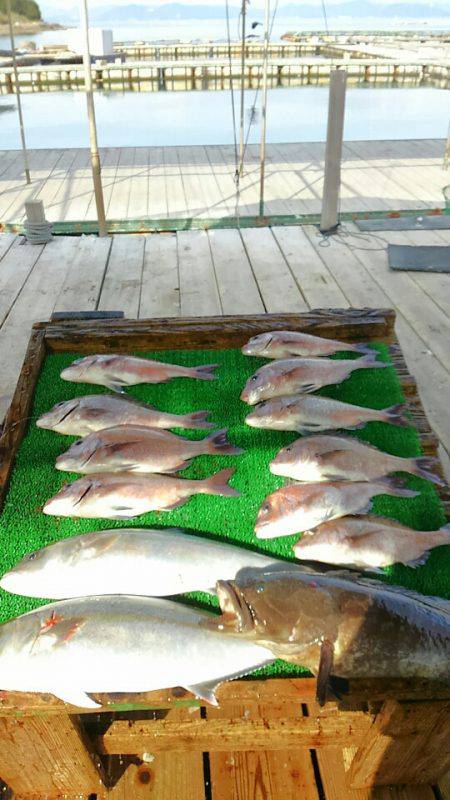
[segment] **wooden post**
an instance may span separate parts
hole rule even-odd
[[[265,0],[264,46],[262,86],[261,113],[262,117],[261,128],[260,151],[260,184],[259,215],[261,218],[264,214],[264,197],[265,175],[266,143],[267,115],[267,100],[269,43],[270,33],[270,0]]]
[[[73,797],[77,795],[101,794],[104,787],[99,758],[90,752],[90,744],[82,728],[79,717],[65,714],[55,716],[15,717],[0,718],[0,774],[3,780],[13,791],[15,796],[46,797],[51,798],[66,795]]]
[[[339,223],[339,206],[342,148],[344,121],[347,72],[343,70],[331,70],[330,75],[329,100],[325,162],[324,182],[320,228],[321,232],[329,232],[335,229]]]
[[[92,173],[99,231],[99,236],[103,237],[107,235],[107,228],[105,214],[100,159],[98,148],[93,91],[90,53],[89,38],[89,29],[87,5],[87,0],[81,0],[81,10],[82,26],[84,30],[84,49],[83,56],[85,88],[89,128]]]
[[[450,752],[448,746],[450,735],[450,702],[434,701],[400,703],[393,699],[385,702],[363,742],[358,749],[349,769],[348,777],[349,785],[353,788],[364,788],[378,785],[401,784],[435,784],[450,768]]]

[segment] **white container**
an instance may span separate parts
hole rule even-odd
[[[89,40],[91,56],[96,57],[100,57],[113,55],[113,31],[99,28],[89,27]],[[80,29],[67,30],[67,42],[70,50],[78,54],[82,54],[84,49],[84,32]]]

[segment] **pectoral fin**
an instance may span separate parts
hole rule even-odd
[[[163,511],[170,511],[182,506],[186,503],[186,498],[182,498],[182,499],[176,502],[169,506],[163,508],[159,510]]]
[[[186,689],[191,692],[197,697],[206,701],[212,705],[218,707],[218,702],[216,697],[215,692],[221,681],[215,681],[201,683],[195,685],[185,686]]]
[[[57,697],[65,702],[77,707],[86,708],[92,708],[92,709],[101,707],[101,704],[95,701],[91,698],[81,689],[74,687],[63,689],[64,690],[56,689],[52,693]]]
[[[318,670],[316,690],[316,699],[321,707],[325,704],[329,680],[333,669],[334,649],[333,643],[329,640],[325,639],[322,644],[320,654],[319,666]]]

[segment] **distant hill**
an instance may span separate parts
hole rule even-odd
[[[97,7],[91,1],[89,10],[90,22],[94,25],[105,25],[115,23],[129,24],[157,20],[205,20],[224,19],[225,11],[223,5],[194,4],[190,5],[180,2],[170,2],[159,5],[147,5],[135,3],[127,4],[112,4],[109,8]],[[330,20],[337,17],[350,17],[355,19],[376,18],[383,20],[396,18],[425,20],[449,17],[450,26],[450,13],[448,0],[433,0],[433,2],[399,2],[381,3],[376,0],[343,0],[327,4],[327,14]],[[277,14],[278,18],[303,19],[314,19],[321,18],[322,14],[320,3],[311,1],[307,3],[288,3],[279,7]],[[45,17],[56,22],[71,24],[78,24],[78,9],[76,5],[63,9],[59,3],[57,7],[51,0],[44,3]],[[263,9],[250,6],[252,18],[262,18]],[[230,6],[230,13],[233,18],[239,15],[240,5]],[[16,4],[21,3],[33,3],[35,0],[15,0]],[[6,0],[0,0],[0,10],[2,4]]]
[[[11,0],[11,6],[14,17],[18,16],[22,19],[32,21],[41,21],[41,12],[38,3],[33,0]],[[6,6],[6,0],[0,0],[0,18],[6,18],[7,11]]]

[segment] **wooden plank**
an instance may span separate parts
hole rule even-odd
[[[63,207],[63,219],[76,221],[85,219],[91,204],[93,195],[93,181],[91,164],[89,151],[85,150],[80,155],[81,162],[80,166],[76,166],[70,173],[66,197]]]
[[[83,731],[78,717],[61,714],[50,719],[43,717],[30,717],[23,720],[0,718],[0,772],[4,781],[10,786],[16,797],[58,797],[62,795],[81,795],[100,792],[102,788],[101,767],[98,758],[92,753],[90,744]]]
[[[265,310],[254,275],[238,229],[228,230],[211,230],[208,234],[220,296],[221,303],[224,314],[242,313],[259,313]]]
[[[15,179],[10,185],[5,187],[6,190],[0,201],[0,217],[6,221],[18,221],[22,219],[24,214],[24,203],[28,200],[34,199],[42,187],[61,157],[61,151],[52,149],[50,150],[34,151],[40,153],[39,164],[32,171],[32,184],[24,184],[22,178]]]
[[[166,189],[167,211],[169,217],[182,217],[189,216],[186,192],[175,147],[163,147],[164,173]]]
[[[134,156],[135,148],[126,147],[120,149],[120,153],[113,187],[108,207],[108,216],[113,219],[127,219],[129,199],[132,185],[131,180],[133,172]]]
[[[165,169],[162,147],[150,147],[149,152],[148,198],[148,209],[147,213],[149,217],[162,218],[168,217],[167,195]]]
[[[264,304],[267,310],[271,312],[284,311],[302,311],[307,309],[307,304],[300,291],[276,241],[268,228],[258,229],[241,229],[241,234],[248,257],[255,275]]]
[[[55,303],[55,311],[91,310],[97,308],[98,301],[108,260],[111,243],[111,238],[99,238],[95,236],[83,236],[78,239],[78,248],[65,281]]]
[[[366,738],[359,748],[351,764],[348,775],[349,784],[357,788],[371,785],[434,783],[450,769],[450,753],[448,746],[450,731],[450,703],[435,702],[429,701],[421,703],[399,703],[393,699],[385,702],[380,712],[377,716]]]
[[[12,233],[2,233],[0,236],[0,261],[4,257],[18,236]]]
[[[331,307],[345,307],[349,305],[348,300],[332,274],[321,258],[317,238],[314,244],[308,239],[302,227],[292,226],[280,227],[272,227],[272,232],[310,308],[318,307],[324,305]]]
[[[43,245],[32,245],[25,243],[23,237],[17,237],[1,261],[0,276],[0,325],[3,323],[9,312],[11,307],[21,290],[43,249]]]
[[[102,163],[102,180],[105,212],[107,219],[110,215],[110,204],[115,182],[120,154],[120,148],[107,148],[101,153]],[[97,215],[94,195],[93,191],[86,215],[86,219],[96,219]]]
[[[128,767],[126,757],[109,756],[105,758],[105,780],[109,788],[103,796],[109,800],[146,800],[150,797],[154,800],[205,800],[204,774],[202,753],[187,753],[174,750],[174,752],[144,753],[140,752],[140,759],[128,759]],[[186,720],[199,718],[199,710],[175,709],[169,712],[171,719]],[[143,755],[146,760],[141,760]]]
[[[178,750],[190,752],[201,751],[231,752],[241,750],[284,750],[293,748],[306,749],[333,744],[345,747],[359,744],[367,734],[373,721],[372,715],[361,712],[347,712],[341,716],[323,714],[318,718],[286,716],[274,719],[270,717],[251,719],[244,716],[171,721],[170,717],[163,719],[134,721],[126,720],[114,720],[105,732],[93,738],[98,753],[113,754],[130,754],[142,752],[142,748],[150,752]]]
[[[55,300],[63,284],[77,247],[77,240],[73,237],[59,237],[48,243],[42,251],[0,331],[0,350],[3,354],[0,397],[0,420],[2,419],[9,405],[17,380],[21,364],[27,348],[31,326],[34,322],[47,319],[53,311]]]
[[[133,219],[148,216],[149,167],[149,148],[145,147],[136,147],[134,150],[134,158],[133,167],[130,173],[130,191],[127,212],[127,217]]]
[[[154,317],[161,315],[168,317],[180,316],[180,293],[178,263],[178,247],[176,234],[162,234],[145,236],[145,246],[139,314],[139,318]]]
[[[223,216],[234,216],[235,208],[235,183],[228,169],[224,163],[220,149],[217,145],[211,146],[205,144],[204,151],[206,160],[215,179],[218,189],[220,200],[220,206]]]
[[[57,163],[48,178],[37,193],[36,198],[43,200],[46,217],[50,222],[58,221],[57,206],[57,199],[62,185],[67,176],[71,172],[77,156],[77,149],[65,149]]]
[[[214,751],[209,755],[212,794],[215,800],[254,800],[254,798],[270,798],[270,800],[319,800],[319,796],[310,751],[296,749],[272,751],[269,749],[260,751],[251,750],[226,752]],[[237,705],[232,707],[231,711],[236,718],[254,719],[280,719],[286,712],[286,708],[273,703],[269,705]],[[220,709],[207,708],[207,719],[219,719],[231,709],[227,708],[225,712]],[[291,716],[299,713],[299,706],[291,706]]]
[[[209,314],[221,314],[222,312],[217,284],[211,254],[207,232],[203,231],[178,232],[178,250],[180,285],[180,305],[182,315],[188,315],[205,316]]]
[[[110,255],[98,305],[98,310],[122,310],[126,318],[133,318],[138,317],[144,255],[145,237],[141,235],[113,235]]]
[[[81,171],[86,169],[89,163],[89,151],[85,148],[78,148],[75,152],[75,156],[70,166],[63,175],[52,201],[51,210],[51,219],[54,221],[58,220],[62,221],[67,219],[67,212],[73,196],[77,191],[77,181],[78,175]]]

